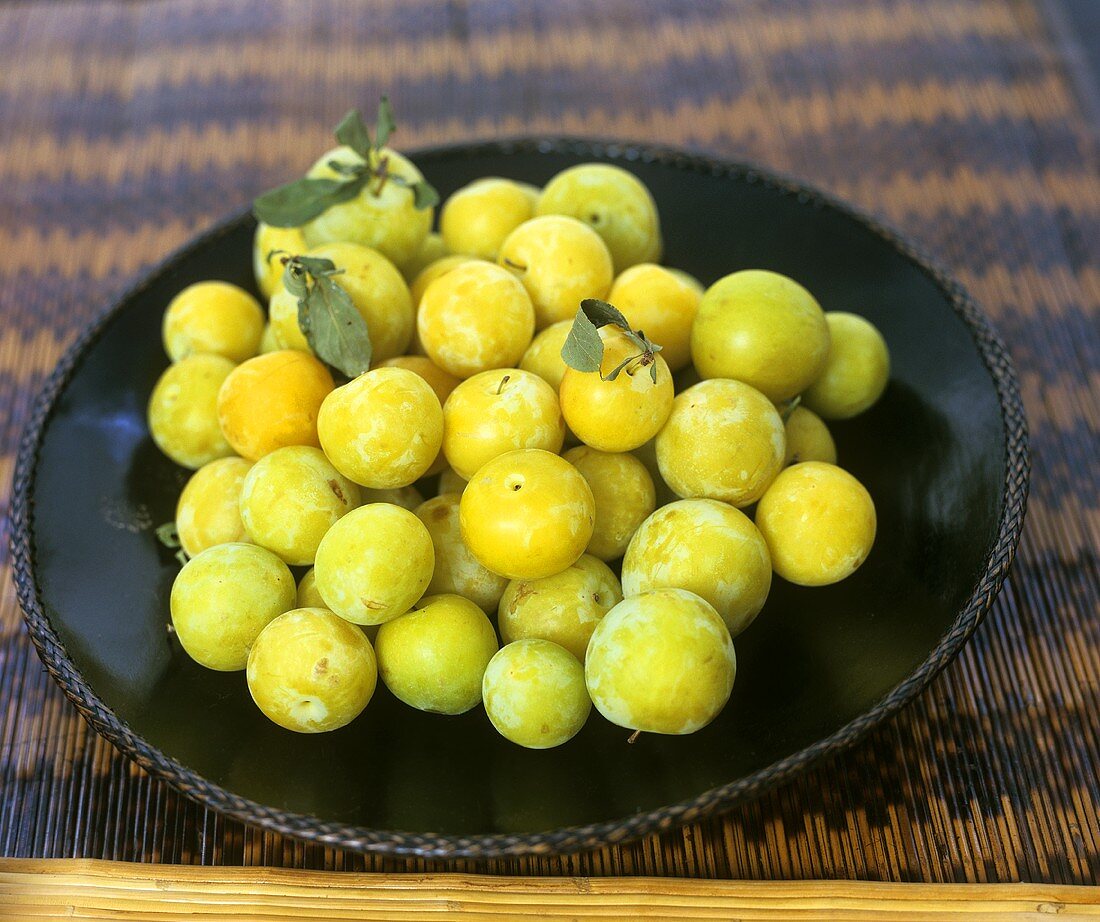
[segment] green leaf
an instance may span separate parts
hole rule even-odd
[[[583,307],[578,310],[572,326],[560,352],[563,361],[570,367],[583,372],[600,372],[604,349],[597,328],[589,318]]]
[[[383,95],[379,103],[375,134],[375,143],[378,150],[385,146],[389,138],[396,129],[396,125],[392,107],[387,96]]]
[[[655,361],[650,364],[650,373],[653,384],[656,385],[657,383],[657,364]]]
[[[629,333],[633,333],[629,323],[623,314],[611,304],[603,300],[590,298],[582,300],[581,309],[584,314],[592,323],[597,328],[607,325],[616,325]]]
[[[181,548],[181,544],[176,523],[171,521],[158,526],[155,530],[155,534],[159,542],[164,546],[171,549]]]
[[[350,148],[366,161],[369,162],[373,146],[368,129],[363,120],[358,110],[353,108],[347,112],[335,130],[335,137],[342,144]]]
[[[424,179],[410,185],[414,196],[414,205],[417,210],[424,210],[436,206],[440,201],[440,197],[436,189]]]
[[[299,300],[299,324],[313,352],[323,361],[336,368],[349,378],[354,378],[370,369],[372,346],[366,321],[355,307],[347,293],[332,279],[332,273],[327,271],[315,276],[305,298]]]
[[[369,174],[363,173],[358,175],[342,179],[306,178],[296,180],[262,194],[253,202],[253,212],[257,219],[274,227],[297,227],[320,215],[331,206],[354,198],[369,178]]]

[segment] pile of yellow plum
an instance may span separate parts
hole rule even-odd
[[[483,705],[492,725],[511,742],[534,749],[562,745],[582,728],[593,704],[606,719],[631,730],[665,734],[693,733],[714,719],[730,699],[736,668],[733,640],[763,608],[774,574],[801,586],[822,586],[850,576],[868,557],[876,531],[875,507],[866,489],[840,466],[826,422],[858,415],[880,398],[890,373],[886,342],[868,321],[853,313],[824,313],[808,290],[771,270],[737,270],[706,288],[683,271],[660,265],[663,244],[655,200],[633,173],[603,162],[564,169],[543,187],[488,177],[457,190],[439,208],[438,233],[432,230],[438,197],[413,164],[388,146],[393,117],[384,101],[374,134],[351,112],[335,132],[341,145],[323,156],[307,175],[258,199],[253,269],[267,309],[249,292],[220,280],[192,284],[167,305],[162,336],[171,363],[154,388],[147,411],[152,437],[167,457],[194,472],[179,498],[175,523],[158,531],[186,560],[171,589],[172,628],[184,651],[210,670],[245,670],[250,694],[267,718],[292,731],[321,732],[345,726],[368,706],[378,680],[410,707],[453,716]]]

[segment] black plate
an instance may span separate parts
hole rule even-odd
[[[737,641],[739,670],[731,703],[711,727],[685,738],[645,735],[635,744],[596,714],[573,742],[545,753],[521,750],[496,735],[480,708],[459,718],[425,715],[400,705],[381,687],[366,713],[346,729],[322,736],[298,736],[269,723],[250,702],[242,673],[220,674],[195,666],[166,635],[168,590],[178,565],[154,539],[150,528],[171,518],[185,474],[155,450],[143,416],[152,385],[166,364],[158,332],[169,297],[191,282],[218,277],[252,289],[250,253],[253,220],[242,214],[177,253],[101,316],[64,358],[37,406],[18,459],[13,508],[15,577],[32,636],[47,667],[95,728],[136,761],[201,802],[246,821],[328,844],[399,854],[478,856],[569,850],[606,844],[702,815],[783,780],[816,758],[844,747],[913,698],[958,651],[988,609],[1013,556],[1022,520],[1028,473],[1026,433],[1016,381],[1004,348],[967,294],[896,235],[821,193],[753,167],[629,145],[553,140],[493,143],[424,151],[416,160],[444,195],[480,175],[500,175],[541,184],[565,166],[592,159],[613,159],[636,173],[655,194],[665,230],[667,262],[710,282],[740,267],[770,268],[806,284],[825,309],[863,312],[884,332],[893,358],[893,377],[881,403],[857,420],[834,426],[842,463],[866,484],[878,504],[879,530],[874,553],[854,578],[825,589],[799,589],[777,581],[764,613]]]

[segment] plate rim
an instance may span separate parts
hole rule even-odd
[[[1004,342],[967,290],[920,246],[886,222],[805,181],[754,163],[645,143],[566,136],[533,136],[434,145],[409,152],[411,157],[426,164],[441,158],[560,153],[619,163],[644,162],[762,185],[812,208],[836,210],[885,241],[936,284],[967,329],[996,390],[1004,433],[1005,471],[997,533],[965,605],[922,663],[871,708],[821,740],[751,773],[677,803],[597,823],[529,833],[459,835],[371,829],[275,808],[244,798],[208,780],[145,742],[97,696],[70,658],[44,610],[34,567],[33,495],[39,452],[54,409],[88,352],[118,314],[158,278],[197,250],[232,232],[251,217],[249,208],[237,212],[188,240],[100,309],[62,356],[35,401],[21,438],[14,470],[10,513],[12,574],[28,632],[47,671],[92,728],[143,769],[204,806],[242,822],[326,846],[403,857],[480,859],[566,853],[613,845],[698,820],[789,780],[821,758],[847,749],[918,696],[957,654],[988,613],[1014,559],[1025,515],[1030,473],[1029,437],[1017,375]]]

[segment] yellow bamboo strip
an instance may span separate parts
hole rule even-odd
[[[403,123],[396,143],[405,149],[448,140],[534,134],[592,134],[625,138],[675,138],[699,144],[713,144],[731,135],[752,135],[757,124],[781,124],[786,135],[829,135],[851,127],[871,128],[892,125],[928,126],[945,117],[986,120],[1003,117],[1046,123],[1065,121],[1077,109],[1064,81],[1054,74],[1034,79],[1033,93],[1020,93],[1018,85],[1007,91],[1000,79],[929,79],[919,83],[887,84],[871,80],[837,89],[817,89],[771,101],[765,106],[754,92],[728,99],[716,95],[703,101],[684,100],[666,109],[651,107],[635,111],[598,106],[530,116],[498,115],[433,120],[430,124]],[[47,128],[14,136],[0,163],[0,182],[70,179],[114,183],[140,173],[171,173],[185,168],[274,167],[285,164],[288,150],[300,152],[299,168],[304,168],[332,142],[332,126],[319,115],[269,120],[244,119],[228,126],[218,121],[167,128],[155,127],[125,138],[125,156],[120,156],[120,139],[112,137],[60,136]]]
[[[974,37],[994,40],[1014,37],[1020,29],[1010,8],[997,0],[934,6],[918,3],[889,9],[860,4],[844,7],[834,4],[815,10],[796,9],[787,14],[768,8],[743,10],[724,19],[648,21],[599,30],[591,22],[490,31],[461,37],[437,32],[405,39],[388,33],[354,44],[337,40],[321,55],[302,54],[301,37],[292,33],[207,43],[197,55],[193,46],[155,46],[122,54],[101,54],[89,61],[67,48],[36,56],[35,67],[0,68],[0,92],[26,91],[32,86],[36,93],[113,94],[129,100],[135,93],[167,87],[218,85],[246,73],[251,77],[282,80],[288,76],[331,88],[343,88],[352,83],[397,87],[408,81],[436,80],[444,82],[497,78],[505,73],[546,74],[613,63],[616,73],[641,73],[657,67],[736,55],[779,54],[826,43],[835,48],[874,46],[884,43]]]
[[[721,919],[762,920],[928,920],[954,918],[1020,920],[1055,914],[1061,919],[1100,918],[1100,888],[1025,884],[987,885],[902,884],[859,882],[753,882],[642,878],[531,878],[446,874],[361,874],[262,868],[221,868],[136,864],[90,860],[0,859],[0,919],[88,919],[121,918],[162,922],[169,919],[286,922],[305,920],[430,920],[453,914],[469,920],[542,918],[584,920],[633,918],[657,920]]]

